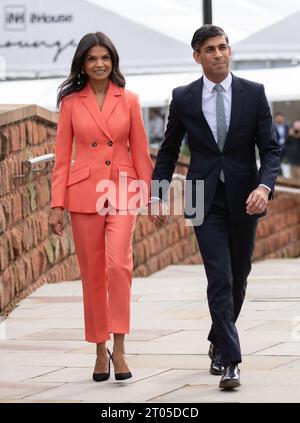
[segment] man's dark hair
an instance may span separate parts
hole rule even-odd
[[[213,37],[220,36],[225,36],[225,38],[228,45],[229,43],[229,39],[227,35],[222,28],[211,24],[207,24],[200,27],[200,28],[196,30],[193,36],[191,43],[193,50],[197,51],[201,49],[201,47],[206,40]]]

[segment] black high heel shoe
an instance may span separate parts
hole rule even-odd
[[[115,375],[115,379],[119,381],[122,381],[128,379],[132,377],[132,373],[130,371],[128,372],[118,373],[114,373]],[[110,359],[112,362],[113,364],[113,356],[108,349],[107,349]]]
[[[98,373],[93,373],[93,380],[96,382],[100,382],[108,380],[110,377],[110,364],[111,356],[110,358],[110,353],[108,350],[109,355],[108,364],[108,372]]]

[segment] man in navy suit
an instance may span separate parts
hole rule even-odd
[[[242,360],[238,334],[235,324],[243,303],[255,240],[255,235],[258,218],[266,214],[268,201],[272,196],[275,180],[280,168],[280,149],[272,124],[272,118],[263,85],[236,77],[229,70],[231,50],[227,36],[221,28],[213,25],[204,25],[195,32],[191,43],[195,61],[202,65],[204,76],[186,86],[175,88],[173,92],[165,138],[158,155],[152,181],[171,181],[183,138],[186,133],[191,156],[187,177],[194,189],[197,180],[204,180],[204,219],[200,226],[195,219],[194,228],[204,264],[208,282],[207,293],[212,325],[208,338],[210,342],[209,355],[211,359],[210,373],[222,375],[219,386],[222,389],[231,389],[240,386],[240,372],[238,365]],[[158,216],[153,215],[149,218],[158,225],[165,221],[163,214],[163,205],[160,201]],[[260,169],[258,170],[256,162],[256,145],[260,155]],[[158,195],[161,200],[165,194],[162,189]],[[152,201],[156,200],[152,191]]]

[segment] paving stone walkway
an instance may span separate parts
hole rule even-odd
[[[84,341],[81,281],[44,285],[24,300],[20,304],[0,327],[0,402],[150,402],[300,402],[300,259],[264,260],[254,264],[248,283],[247,297],[238,324],[243,354],[241,369],[242,387],[234,392],[223,392],[218,389],[219,376],[209,375],[208,343],[206,338],[210,325],[210,321],[206,297],[206,280],[203,266],[171,266],[147,278],[135,278],[133,282],[132,311],[132,331],[127,340],[127,358],[134,377],[126,382],[116,382],[113,377],[105,383],[96,383],[91,380],[95,357],[95,346]]]

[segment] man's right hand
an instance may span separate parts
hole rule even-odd
[[[148,204],[148,216],[151,222],[155,224],[156,228],[158,229],[163,225],[167,223],[168,223],[168,217],[167,212],[168,214],[168,209],[166,205],[161,201],[153,201]]]
[[[64,209],[60,207],[56,207],[52,209],[49,221],[52,227],[53,232],[59,236],[62,237],[63,235],[63,229],[64,213]]]

